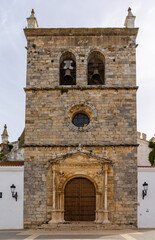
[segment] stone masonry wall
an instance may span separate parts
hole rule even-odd
[[[108,175],[108,201],[109,219],[111,222],[111,224],[117,224],[128,225],[132,224],[136,225],[137,203],[137,189],[136,184],[137,180],[136,155],[136,147],[85,147],[82,149],[89,151],[91,150],[94,153],[101,154],[105,152],[107,153],[107,157],[113,160],[113,165],[109,166]],[[53,203],[52,198],[52,191],[53,187],[52,182],[52,166],[48,161],[54,156],[74,151],[78,148],[72,147],[53,147],[49,148],[39,147],[32,147],[30,148],[25,148],[25,174],[24,178],[25,184],[24,219],[25,225],[32,225],[40,224],[47,221],[51,220],[51,215]],[[93,171],[90,164],[90,169],[87,170],[86,173]],[[66,168],[66,176],[69,176],[69,171],[68,174]],[[99,180],[102,181],[102,178]],[[56,188],[58,187],[56,184]]]
[[[42,91],[33,91],[27,92],[26,103],[26,127],[25,144],[90,144],[122,144],[131,144],[136,143],[136,91],[134,90],[85,90],[80,91],[74,89],[62,94],[60,90]],[[73,105],[77,106],[84,105],[87,103],[87,107],[85,112],[89,114],[91,118],[88,126],[81,129],[74,126],[71,119],[74,112],[70,113]]]
[[[136,225],[137,207],[136,209],[137,183],[137,170],[136,166],[137,162],[136,109],[136,64],[135,53],[137,29],[115,29],[25,29],[25,34],[28,42],[27,47],[27,69],[26,98],[25,152],[25,213],[24,217],[25,224],[39,224],[50,220],[53,208],[52,192],[53,186],[47,179],[52,179],[52,165],[49,161],[52,157],[58,154],[67,153],[78,149],[90,151],[90,153],[106,154],[111,163],[108,169],[108,201],[109,219],[112,224],[132,224]],[[105,85],[87,85],[87,61],[90,53],[94,51],[99,51],[105,56]],[[76,60],[76,86],[59,86],[59,74],[60,56],[67,51],[73,53]],[[72,123],[72,119],[75,113],[80,111],[87,113],[90,119],[90,123],[86,126],[82,128],[75,127]],[[90,164],[90,168],[86,169],[85,174],[90,174],[93,170]]]
[[[136,225],[137,223],[137,170],[137,148],[135,147],[129,147],[127,148],[121,147],[117,148],[116,149],[116,156],[114,166],[114,198],[116,201],[116,211],[114,215],[114,222],[117,222],[117,224],[124,224]]]
[[[123,28],[121,34],[119,31],[113,30],[117,32],[112,34],[105,33],[101,33],[101,36],[83,36],[79,34],[74,35],[75,32],[69,34],[73,36],[67,36],[65,29],[61,30],[57,29],[57,32],[59,36],[54,36],[54,31],[56,31],[52,29],[51,36],[37,36],[39,35],[33,36],[33,30],[30,31],[32,32],[31,36],[27,37],[28,42],[27,59],[27,88],[51,87],[55,87],[59,86],[59,61],[61,56],[64,52],[68,51],[72,52],[75,56],[76,60],[76,78],[77,86],[87,86],[87,60],[90,53],[95,50],[99,51],[104,54],[105,60],[105,82],[106,86],[118,86],[120,87],[125,86],[136,87],[136,66],[135,43],[135,31],[132,32],[130,36],[127,31]],[[25,34],[30,30],[25,29]],[[92,34],[95,35],[95,29]],[[64,32],[64,37],[62,32]],[[120,36],[116,35],[120,34]]]

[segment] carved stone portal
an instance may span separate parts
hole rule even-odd
[[[64,215],[64,208],[65,210],[64,201],[64,195],[66,184],[71,180],[75,178],[84,178],[89,180],[94,185],[96,193],[96,198],[95,196],[96,201],[95,206],[96,206],[95,215],[95,223],[109,223],[108,216],[107,190],[108,174],[108,167],[111,163],[111,160],[105,158],[97,155],[93,155],[92,153],[88,152],[77,152],[73,153],[69,153],[65,155],[58,156],[50,160],[51,165],[49,177],[48,181],[50,186],[52,181],[52,184],[47,195],[48,200],[48,196],[52,196],[52,200],[51,219],[50,223],[65,222]]]

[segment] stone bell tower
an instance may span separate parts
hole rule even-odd
[[[136,125],[136,38],[138,29],[133,26],[135,18],[129,9],[124,28],[39,28],[33,10],[28,20],[28,28],[24,29],[27,42],[27,61],[26,100],[25,145],[25,208],[24,217],[25,225],[32,224],[40,224],[47,221],[54,223],[69,221],[94,221],[105,226],[127,225],[131,224],[136,225],[137,213],[137,148]]]

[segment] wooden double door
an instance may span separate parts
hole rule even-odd
[[[96,200],[96,191],[93,183],[87,179],[85,178],[78,177],[71,180],[67,183],[65,188],[64,195],[64,208],[65,212],[64,213],[64,217],[66,221],[93,221],[95,220]]]

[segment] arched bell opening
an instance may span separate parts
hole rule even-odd
[[[89,55],[88,60],[88,85],[101,85],[105,84],[105,60],[104,55],[97,51],[94,51]]]
[[[66,52],[61,56],[60,61],[60,85],[76,85],[76,60],[74,54],[70,52]]]
[[[82,177],[76,177],[67,182],[67,183],[64,190],[64,220],[67,221],[93,221],[95,220],[96,206],[96,190],[94,185],[89,179]]]

